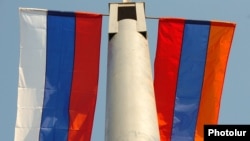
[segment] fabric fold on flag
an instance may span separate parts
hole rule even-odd
[[[161,141],[192,141],[196,140],[199,141],[203,140],[203,124],[217,124],[220,106],[221,97],[228,59],[235,29],[236,24],[216,21],[205,21],[191,20],[172,18],[159,18],[157,47],[154,68],[154,84],[158,117]]]
[[[36,140],[43,141],[52,141],[56,140],[65,141],[83,141],[90,140],[92,131],[96,103],[98,83],[99,73],[100,45],[101,39],[102,15],[98,14],[77,12],[70,12],[52,11],[44,9],[19,8],[20,20],[20,55],[19,72],[18,95],[18,103],[16,123],[15,134],[15,141],[32,141]]]

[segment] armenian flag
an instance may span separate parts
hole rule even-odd
[[[231,23],[218,21],[206,21],[192,20],[173,18],[159,18],[157,47],[154,68],[154,84],[158,117],[161,141],[203,141],[203,128],[204,124],[217,124],[219,115],[220,105],[227,64],[233,39],[234,32],[236,25],[235,23]]]

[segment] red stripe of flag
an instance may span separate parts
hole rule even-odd
[[[160,131],[161,141],[170,141],[171,139],[173,121],[176,89],[177,83],[179,66],[181,50],[182,43],[182,39],[184,27],[184,20],[180,19],[159,19],[158,39],[156,55],[154,70],[154,78],[155,76],[154,84],[156,100],[158,117]]]
[[[75,54],[75,58],[73,76],[72,88],[71,92],[69,112],[70,116],[69,134],[68,139],[70,141],[90,141],[92,131],[95,109],[97,95],[98,81],[99,71],[99,67],[100,49],[101,35],[102,15],[92,14],[76,13],[76,25]]]

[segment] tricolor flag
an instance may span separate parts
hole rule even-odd
[[[50,11],[42,9],[30,9],[20,8],[20,56],[19,71],[18,94],[18,103],[16,124],[15,133],[15,141],[89,141],[91,137],[97,94],[99,67],[100,50],[102,15],[98,14],[83,13],[77,12],[70,12]]]
[[[154,81],[158,117],[161,141],[203,141],[203,124],[217,124],[221,98],[226,69],[232,41],[236,24],[230,23],[211,21],[200,21],[169,18],[163,18],[159,20],[157,49],[156,53],[154,73],[155,80]]]

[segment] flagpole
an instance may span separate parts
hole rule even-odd
[[[123,3],[130,2],[132,1],[130,0],[123,0]]]
[[[106,108],[106,116],[105,141],[121,141],[125,140],[134,141],[160,141],[157,117],[152,75],[149,52],[144,9],[144,3],[140,2],[136,3],[128,0],[123,0],[123,3],[110,3],[109,26],[109,42],[108,53],[107,76],[107,85]]]

